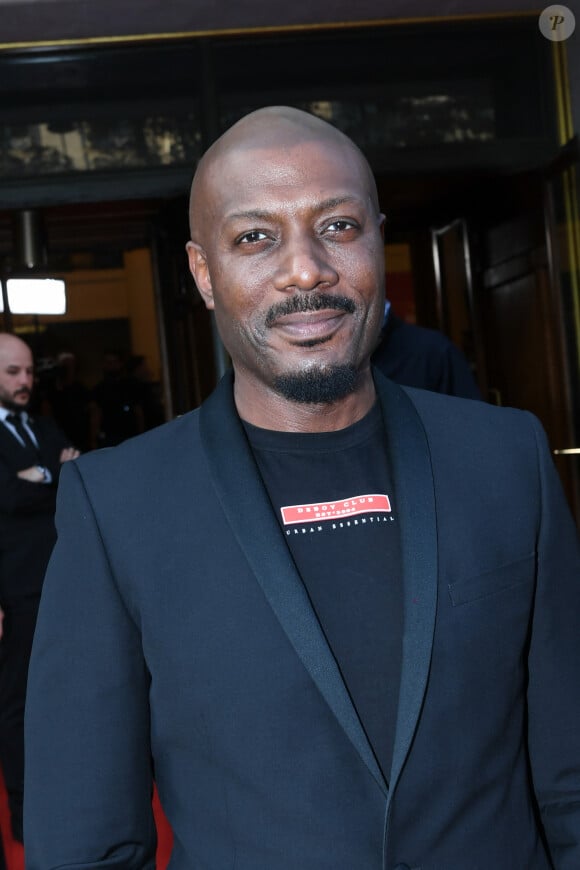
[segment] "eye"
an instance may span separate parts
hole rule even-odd
[[[333,221],[325,227],[325,231],[329,231],[332,233],[341,233],[359,228],[358,224],[355,220],[342,218]]]
[[[265,240],[267,237],[266,233],[258,230],[251,230],[241,235],[236,238],[235,243],[237,245],[254,244],[261,241]]]

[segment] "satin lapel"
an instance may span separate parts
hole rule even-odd
[[[32,449],[21,444],[17,439],[7,428],[3,423],[0,423],[0,453],[4,454],[8,459],[18,467],[22,467],[23,457],[29,454],[31,458],[31,465],[35,464],[36,453]]]
[[[437,596],[437,545],[434,483],[427,437],[421,420],[408,394],[402,389],[375,372],[375,380],[382,406],[392,465],[401,536],[404,592],[404,628],[401,677],[396,729],[390,779],[390,796],[392,796],[410,747],[415,732],[427,685],[435,624]]]
[[[302,662],[327,703],[382,790],[386,793],[387,787],[361,725],[335,661],[293,562],[259,475],[244,432],[234,407],[231,375],[226,375],[214,393],[202,406],[200,414],[201,436],[218,496],[231,528],[253,571],[271,607]]]

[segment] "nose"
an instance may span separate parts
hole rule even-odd
[[[328,254],[321,243],[310,237],[301,235],[288,241],[281,249],[279,262],[274,278],[276,288],[282,291],[289,290],[310,290],[325,286],[332,286],[338,282],[339,274],[329,261]]]

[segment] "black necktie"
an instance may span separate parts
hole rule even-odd
[[[20,414],[16,413],[12,413],[6,416],[7,422],[12,425],[26,446],[32,449],[37,455],[39,451],[37,447],[24,424],[23,420]]]

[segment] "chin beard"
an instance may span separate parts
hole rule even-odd
[[[289,373],[278,376],[274,383],[274,387],[278,393],[288,400],[298,403],[309,404],[331,404],[354,392],[358,381],[358,372],[352,364],[342,364],[324,368],[315,368],[297,373]]]

